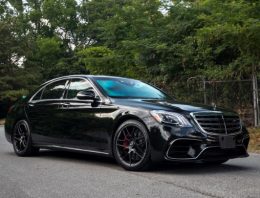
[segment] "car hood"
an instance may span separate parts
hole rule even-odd
[[[173,100],[163,100],[133,99],[114,99],[114,103],[117,104],[126,106],[137,107],[146,109],[151,110],[162,110],[187,113],[197,112],[208,111],[213,111],[230,112],[235,113],[234,111],[227,109],[226,109],[219,107],[199,104],[185,103]]]

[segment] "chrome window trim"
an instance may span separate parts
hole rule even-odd
[[[35,92],[36,93],[32,95],[28,102],[37,102],[41,100],[42,99],[38,100],[33,100],[34,97],[41,91],[46,87],[44,86],[42,87],[38,90]],[[42,97],[42,93],[41,92],[41,96],[40,99]]]
[[[51,81],[50,82],[45,84],[37,91],[33,95],[28,102],[33,103],[39,102],[50,101],[58,101],[62,100],[68,84],[69,78],[62,78],[64,79],[59,79]],[[41,98],[45,88],[49,85],[56,82],[64,80],[66,80],[65,87],[64,91],[61,98],[59,99],[47,99],[33,100],[34,97],[41,91],[42,91],[41,96]]]
[[[233,133],[229,133],[227,134],[227,131],[225,121],[224,123],[225,129],[225,133],[221,134],[222,133],[213,133],[213,132],[211,133],[204,130],[201,126],[197,120],[195,116],[195,114],[205,113],[205,114],[209,113],[207,114],[217,114],[222,116],[222,119],[224,119],[224,115],[235,115],[239,117],[237,114],[233,113],[227,113],[220,111],[201,111],[197,112],[194,112],[190,113],[190,115],[198,128],[204,133],[210,135],[222,136],[224,135],[236,135],[242,133],[242,125],[240,120],[240,131],[238,132]]]
[[[71,80],[75,79],[79,79],[88,81],[93,88],[96,94],[99,96],[100,100],[101,103],[108,102],[110,101],[106,100],[108,101],[105,100],[106,98],[98,89],[92,81],[92,80],[87,77],[71,76],[72,77],[59,78],[52,80],[49,81],[45,84],[37,91],[33,95],[28,102],[31,103],[36,103],[52,101],[60,101],[64,100],[69,101],[76,102],[80,101],[84,103],[84,100],[70,99],[68,99],[64,98],[64,94],[66,93],[68,86]],[[62,98],[58,99],[47,99],[33,100],[33,99],[39,92],[44,90],[46,87],[47,86],[51,84],[63,80],[67,80],[66,84],[65,85],[65,90],[63,94]],[[44,92],[42,92],[41,97],[43,93]]]
[[[77,79],[88,81],[91,86],[94,90],[95,92],[99,97],[102,103],[104,101],[102,100],[104,97],[100,92],[95,86],[92,81],[88,78],[80,77],[71,77],[69,80],[68,87],[66,88],[66,92],[68,92],[68,89],[71,81]],[[63,100],[70,101],[78,102],[79,101],[84,102],[84,100],[72,99],[63,98]]]
[[[67,79],[60,79],[62,80],[53,81],[53,82],[48,84],[45,86],[44,87],[42,90],[41,97],[42,98],[42,97],[47,86],[48,86],[54,83],[61,81],[66,81],[64,85],[64,89],[62,95],[59,99],[41,99],[41,100],[48,101],[58,100],[58,101],[62,100],[66,91],[66,89],[68,85],[69,80]]]

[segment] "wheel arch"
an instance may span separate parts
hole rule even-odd
[[[115,134],[119,126],[126,121],[130,120],[134,120],[139,122],[143,124],[147,131],[149,131],[147,126],[143,120],[138,116],[133,114],[129,114],[122,116],[118,119],[117,120],[114,125],[112,131],[111,142],[110,146],[111,152],[111,154],[114,158],[113,153],[113,143]]]
[[[17,123],[22,120],[26,120],[27,121],[26,117],[19,117],[15,118],[11,118],[13,119],[7,118],[9,120],[6,120],[5,127],[5,132],[6,138],[8,141],[8,142],[12,143],[13,139],[13,134]]]
[[[29,123],[27,121],[26,117],[20,117],[16,118],[13,122],[13,123],[10,134],[11,142],[13,141],[13,137],[15,128],[18,122],[22,120],[24,120],[28,123],[29,126]]]

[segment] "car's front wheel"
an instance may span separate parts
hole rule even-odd
[[[145,126],[141,122],[134,120],[128,120],[121,124],[117,130],[114,137],[113,146],[114,157],[119,164],[127,170],[136,171],[147,169],[151,164],[151,152],[149,139],[148,132]]]
[[[19,156],[30,156],[38,153],[39,152],[39,148],[35,147],[33,147],[32,142],[30,128],[28,122],[25,120],[21,120],[17,122],[14,128],[13,134],[12,138],[13,146],[15,153]]]

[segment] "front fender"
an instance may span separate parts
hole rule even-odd
[[[126,109],[128,110],[121,110],[115,118],[114,122],[112,140],[111,142],[113,142],[114,135],[118,127],[124,122],[131,119],[136,120],[142,123],[146,128],[147,129],[150,142],[151,150],[151,157],[152,161],[162,161],[164,158],[164,150],[166,150],[167,146],[168,139],[170,138],[170,134],[164,133],[166,132],[162,129],[162,125],[161,125],[151,116],[149,111],[142,110],[136,109],[132,110]],[[112,145],[111,143],[111,147],[112,149]]]

